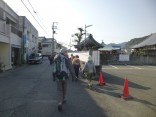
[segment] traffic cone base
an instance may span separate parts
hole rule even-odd
[[[106,85],[106,83],[99,83],[101,84],[97,84],[100,86]]]
[[[122,95],[121,98],[125,100],[129,100],[134,98],[133,97],[129,95],[129,96],[126,97]]]

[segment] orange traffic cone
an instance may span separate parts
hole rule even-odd
[[[127,99],[132,99],[132,98],[129,94],[128,83],[128,79],[126,78],[124,82],[124,86],[123,93],[121,97],[121,98],[126,100]]]
[[[104,78],[103,80],[102,72],[100,72],[99,80],[98,81],[98,85],[100,86],[105,85]]]

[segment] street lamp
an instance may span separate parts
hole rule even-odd
[[[94,25],[86,25],[85,23],[85,43],[86,41],[86,28],[93,26]],[[85,46],[86,46],[86,45],[85,44]]]

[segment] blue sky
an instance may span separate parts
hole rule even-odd
[[[86,25],[91,25],[93,26],[87,28],[87,33],[92,33],[94,38],[101,43],[103,39],[105,44],[114,43],[120,43],[130,41],[130,39],[145,36],[152,33],[156,33],[156,0],[23,0],[23,1],[33,14],[37,20],[41,20],[41,23],[48,34],[48,36],[41,28],[27,10],[22,3],[21,0],[3,0],[19,15],[25,15],[36,28],[39,32],[39,36],[51,37],[51,32],[52,22],[58,22],[57,27],[57,35],[55,36],[58,42],[62,42],[68,44],[70,43],[70,39],[72,39],[71,34],[78,32],[77,28],[80,27],[84,28],[86,23]],[[37,13],[35,14],[28,1],[31,3],[34,9]],[[37,17],[38,14],[39,19]]]

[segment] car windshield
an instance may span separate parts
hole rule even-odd
[[[33,59],[40,56],[38,55],[40,54],[31,54],[29,58],[32,59]]]

